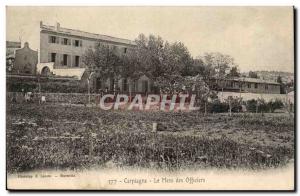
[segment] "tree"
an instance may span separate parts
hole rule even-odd
[[[136,40],[137,45],[136,50],[136,56],[139,67],[140,73],[143,73],[148,76],[161,91],[173,91],[178,87],[174,87],[179,84],[179,81],[183,81],[183,77],[190,75],[192,71],[193,60],[187,48],[181,42],[169,43],[163,40],[161,37],[152,35],[147,37],[141,33]]]
[[[172,67],[176,69],[181,76],[189,76],[193,73],[191,73],[193,64],[193,60],[187,48],[183,43],[179,42],[174,42],[176,43],[170,44],[172,45],[166,44],[164,48],[164,53],[166,58],[164,59],[166,64],[168,64]]]
[[[206,66],[209,66],[213,68],[214,70],[214,77],[221,78],[225,78],[225,77],[230,69],[232,67],[236,66],[236,65],[233,58],[231,56],[222,54],[218,52],[214,53],[207,53],[205,54],[203,59]]]
[[[135,41],[137,45],[136,49],[136,53],[140,67],[141,65],[140,70],[146,75],[151,78],[155,78],[159,76],[164,70],[161,60],[162,60],[163,46],[163,41],[161,37],[155,37],[154,35],[150,35],[148,38],[144,35],[142,34],[141,33]]]
[[[229,116],[231,116],[234,109],[239,112],[241,109],[242,98],[238,97],[236,97],[228,96],[226,100],[225,98],[225,101],[228,105],[229,106],[228,109]]]
[[[200,57],[203,62],[205,66],[203,76],[207,78],[208,77],[209,84],[211,88],[218,88],[216,89],[222,88],[223,90],[223,85],[219,83],[226,78],[231,68],[237,66],[234,61],[234,60],[231,56],[222,54],[217,52],[215,53],[207,53],[202,57]],[[212,83],[212,79],[214,79],[215,83]]]
[[[198,74],[202,77],[205,82],[209,83],[210,79],[215,75],[215,71],[214,67],[211,66],[213,65],[206,64],[203,59],[203,57],[196,57],[198,58],[194,59],[192,70],[193,70],[192,73],[193,73],[192,76],[194,75],[198,75]]]
[[[110,48],[108,44],[98,43],[95,47],[94,49],[90,48],[87,50],[83,56],[83,60],[84,64],[88,67],[89,73],[94,72],[96,75],[101,76],[102,80],[105,80],[110,78],[114,84],[114,88],[115,86],[116,81],[120,78],[121,68],[120,66],[122,65],[120,56],[118,56],[117,52],[113,49]]]
[[[229,74],[226,75],[231,78],[236,77],[240,77],[240,72],[239,74],[238,68],[239,67],[235,66],[231,68]]]
[[[267,104],[269,108],[271,113],[272,113],[277,109],[281,109],[284,105],[282,101],[278,99],[275,99],[275,101],[272,100],[267,103]]]
[[[250,71],[249,72],[249,77],[252,78],[259,78],[256,72]]]
[[[276,82],[280,84],[280,94],[286,94],[287,92],[286,93],[287,89],[286,91],[287,87],[287,86],[284,82],[283,84],[282,77],[279,75],[276,80]]]
[[[144,75],[143,69],[140,62],[138,57],[137,50],[130,50],[125,54],[123,54],[121,58],[122,64],[121,74],[122,78],[124,78],[128,79],[129,85],[129,94],[131,100],[132,90],[132,86],[133,82],[137,81],[142,75]]]

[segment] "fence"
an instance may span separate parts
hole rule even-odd
[[[81,104],[85,104],[88,103],[89,94],[79,93],[34,93],[31,101],[38,102],[41,96],[45,96],[46,100],[46,102],[61,103]],[[16,102],[21,103],[25,101],[24,96],[24,94],[20,92],[7,92],[7,100],[12,100],[14,96]],[[99,100],[100,96],[100,94],[92,94],[90,95],[91,103],[95,103],[96,100]]]
[[[46,100],[46,102],[57,103],[80,104],[85,104],[89,103],[89,96],[88,94],[80,93],[34,93],[33,96],[32,101],[35,102],[39,102],[41,96],[45,96]],[[252,99],[256,100],[260,98],[264,99],[267,102],[273,100],[273,101],[277,99],[282,101],[284,103],[294,104],[294,96],[292,95],[278,94],[264,94],[246,93],[224,92],[219,92],[218,95],[220,101],[222,102],[226,100],[229,96],[235,97],[239,97],[243,98],[244,101],[252,100]],[[7,92],[7,100],[12,101],[14,96],[15,101],[19,103],[25,102],[24,94],[20,92]],[[90,103],[96,103],[98,104],[100,102],[101,94],[90,94]],[[133,97],[138,93],[134,92],[130,96]],[[148,94],[142,94],[144,100],[146,95]],[[171,99],[170,95],[167,99],[169,100]],[[179,99],[175,101],[179,103]],[[110,93],[113,94],[113,92]]]
[[[41,96],[45,96],[46,100],[46,102],[59,103],[81,104],[85,104],[89,102],[89,95],[84,93],[34,93],[31,101],[38,102],[41,97]],[[12,100],[14,96],[16,102],[20,103],[25,102],[24,94],[21,92],[7,92],[7,100]],[[90,94],[90,103],[98,103],[100,102],[100,98],[105,94],[117,94],[114,92],[105,92],[107,93],[99,94]],[[139,93],[142,97],[143,101],[145,101],[148,94],[146,93],[132,92],[130,96],[129,93],[120,93],[122,94],[126,94],[131,97],[130,101],[131,100]],[[167,100],[171,100],[173,96],[169,96],[168,95]],[[177,96],[176,102],[179,103],[180,100]],[[190,97],[186,97],[186,101],[189,101]],[[107,97],[106,101],[113,101],[108,98]]]

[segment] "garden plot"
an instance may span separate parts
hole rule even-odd
[[[234,114],[230,117],[226,114],[210,114],[206,116],[197,112],[183,113],[120,111],[104,111],[94,108],[51,105],[38,106],[34,104],[16,104],[7,106],[7,162],[9,172],[25,171],[39,169],[69,169],[80,170],[95,167],[135,167],[158,168],[173,170],[188,168],[241,168],[254,169],[284,166],[294,160],[294,120],[292,116],[285,114]],[[154,122],[158,123],[157,131],[152,133],[152,127]]]

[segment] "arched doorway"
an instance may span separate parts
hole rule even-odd
[[[49,66],[48,68],[47,66],[43,68],[41,72],[41,75],[44,76],[49,76],[50,75],[50,71]]]

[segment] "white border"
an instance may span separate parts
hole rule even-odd
[[[6,94],[5,85],[5,53],[6,29],[5,6],[10,5],[17,5],[21,6],[34,5],[53,5],[92,6],[99,5],[106,6],[110,5],[111,6],[123,5],[130,6],[143,6],[147,5],[166,6],[166,5],[171,6],[228,6],[290,6],[294,5],[298,10],[298,17],[299,15],[300,1],[294,0],[242,0],[244,1],[236,0],[229,0],[225,2],[224,0],[201,0],[203,1],[190,0],[128,0],[124,2],[120,0],[106,0],[99,2],[95,0],[70,0],[72,1],[60,0],[43,1],[37,0],[2,0],[0,3],[0,29],[2,29],[2,34],[0,37],[0,56],[1,54],[0,63],[1,67],[0,72],[0,88],[1,94],[0,109],[1,107],[0,124],[1,135],[0,140],[1,146],[0,150],[1,154],[0,169],[0,195],[7,195],[10,193],[5,190],[6,181],[5,174],[6,176],[5,165],[5,130],[5,122],[6,124],[5,115],[5,92]],[[299,146],[299,131],[297,134],[297,146]],[[299,149],[297,149],[298,155],[297,153],[298,162],[299,164]],[[53,192],[54,194],[61,195],[66,193],[57,193]],[[299,19],[295,21],[297,21],[297,25],[299,28]],[[296,55],[299,57],[299,48]],[[164,193],[152,193],[155,194],[161,195]],[[79,195],[82,195],[86,193],[80,192]],[[297,75],[299,76],[299,69],[298,67]],[[108,194],[103,192],[98,192],[101,194]],[[299,105],[296,110],[299,111]],[[299,190],[299,182],[297,186]],[[261,193],[257,195],[264,195]],[[208,194],[206,193],[199,193],[202,194]],[[298,35],[299,29],[298,29],[297,35]],[[25,194],[31,194],[30,192]],[[74,194],[72,193],[68,193],[66,194]],[[213,193],[209,193],[210,196]],[[298,115],[297,122],[299,119]],[[112,193],[115,194],[120,194],[118,193]],[[298,92],[298,89],[295,91]],[[299,166],[298,169],[299,172]]]

